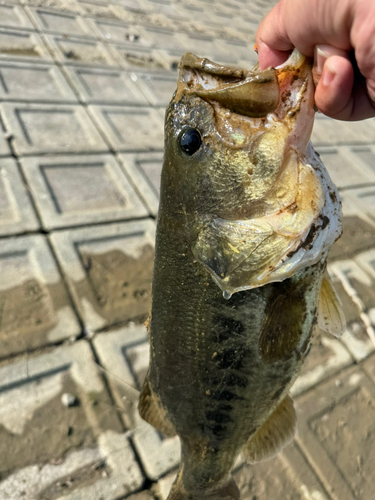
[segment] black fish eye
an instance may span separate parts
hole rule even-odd
[[[200,148],[202,143],[201,135],[200,135],[199,131],[193,128],[187,128],[181,133],[180,138],[180,146],[183,152],[187,155],[191,156],[195,154]]]

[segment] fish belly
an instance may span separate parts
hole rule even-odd
[[[184,487],[188,490],[204,490],[227,477],[240,451],[262,425],[284,397],[295,378],[310,345],[310,337],[315,319],[321,281],[325,268],[325,260],[299,272],[291,278],[280,283],[272,283],[260,288],[236,293],[227,301],[204,267],[196,262],[189,248],[178,235],[165,240],[162,221],[159,221],[156,249],[150,334],[151,354],[148,381],[166,416],[181,439],[182,447],[182,472]]]

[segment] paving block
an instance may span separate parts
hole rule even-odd
[[[122,427],[94,361],[92,352],[86,340],[73,345],[60,347],[48,352],[8,362],[0,367],[0,451],[0,498],[10,500],[62,499],[67,500],[115,500],[138,490],[143,485],[143,478],[126,434],[122,432]]]
[[[352,358],[346,348],[334,337],[324,332],[317,328],[313,336],[312,345],[311,350],[296,381],[292,387],[291,392],[292,396],[296,396],[313,388],[314,386],[353,363]]]
[[[267,499],[314,500],[330,500],[330,498],[312,470],[301,452],[295,444],[291,444],[286,448],[279,455],[272,459],[261,463],[248,465],[244,464],[238,469],[234,471],[233,475],[240,490],[241,500]]]
[[[13,135],[15,151],[20,155],[28,155],[44,153],[106,152],[108,148],[84,109],[80,106],[10,103],[3,103],[1,107],[6,125]]]
[[[102,42],[94,40],[90,40],[81,38],[58,35],[44,35],[44,39],[54,55],[55,59],[60,62],[71,65],[77,64],[81,65],[84,64],[90,66],[116,66],[118,64]]]
[[[2,28],[0,28],[0,60],[23,60],[37,62],[45,61],[47,62],[51,62],[52,58],[46,47],[44,45],[41,39],[36,33],[24,31],[19,31]]]
[[[163,119],[158,110],[151,108],[146,108],[118,106],[89,106],[89,109],[100,128],[113,148],[118,151],[132,151],[163,150],[164,144],[164,134]]]
[[[362,367],[365,372],[371,379],[375,384],[375,365],[374,360],[375,362],[375,357],[373,356],[370,357],[370,358],[363,363]]]
[[[134,495],[132,495],[125,500],[153,500],[155,497],[147,490],[146,490]]]
[[[373,147],[369,147],[363,148],[353,148],[352,150],[354,154],[356,154],[359,159],[373,172],[375,172],[375,148]]]
[[[139,46],[135,46],[120,44],[109,44],[108,49],[113,55],[113,57],[117,60],[119,64],[126,69],[143,69],[150,71],[164,70],[169,69],[168,62],[160,51],[150,49]]]
[[[167,1],[163,0],[147,0],[143,2],[143,3],[146,8],[154,12],[159,14],[164,15],[170,18],[181,18],[181,14],[178,8]]]
[[[297,400],[297,411],[299,427],[297,441],[325,487],[330,494],[333,500],[367,500],[375,496],[375,484],[373,480],[373,465],[375,402],[375,387],[358,367],[342,373],[339,377],[324,384],[315,390]]]
[[[57,10],[40,7],[26,7],[25,9],[33,21],[38,30],[44,33],[59,33],[70,36],[94,37],[89,25],[85,21],[79,14],[73,12],[65,11],[64,12]]]
[[[24,10],[20,5],[16,5],[11,3],[0,3],[0,27],[21,29],[34,31],[34,27],[26,14]]]
[[[140,390],[147,372],[149,361],[149,349],[146,328],[142,326],[132,326],[108,333],[98,334],[94,339],[94,346],[102,366],[108,370],[107,374],[117,405],[125,408],[122,414],[125,425],[134,429],[132,435],[132,440],[147,476],[150,480],[156,480],[178,465],[180,458],[180,445],[178,437],[166,438],[162,436],[151,426],[141,419],[136,406],[138,402],[130,403],[124,406],[124,399],[127,393],[127,385]]]
[[[144,11],[147,7],[148,6],[147,1],[143,0],[113,0],[112,3],[121,5],[123,7],[130,10],[139,11]]]
[[[117,69],[101,69],[82,67],[75,67],[65,67],[64,70],[84,102],[89,103],[129,104],[147,105],[148,101],[143,93],[138,87],[129,74]]]
[[[17,353],[77,336],[81,330],[78,324],[63,282],[46,240],[41,234],[33,236],[25,236],[9,239],[2,239],[0,243],[0,272],[2,277],[0,291],[0,307],[1,313],[0,336],[0,348],[1,358]]]
[[[121,13],[122,7],[118,6],[99,3],[95,1],[91,1],[87,0],[83,1],[78,0],[77,3],[79,7],[82,14],[97,18],[97,17],[101,18],[114,19],[122,19]]]
[[[357,360],[361,360],[375,350],[375,332],[369,316],[369,311],[375,308],[375,300],[374,281],[369,274],[365,271],[353,260],[348,259],[334,262],[330,266],[330,272],[338,278],[346,292],[356,307],[358,316],[356,321],[352,324],[348,323],[348,332],[342,336],[342,340],[347,346]]]
[[[53,233],[51,237],[52,244],[68,283],[73,298],[87,328],[91,330],[97,330],[115,324],[132,320],[144,321],[149,311],[153,263],[155,225],[152,220],[122,223],[57,232]]]
[[[190,48],[186,44],[187,40],[183,36],[178,34],[171,30],[163,29],[158,28],[149,26],[143,28],[145,32],[154,47],[162,49],[172,53],[178,53],[178,54],[186,52]]]
[[[137,189],[137,190],[149,209],[152,215],[156,216],[158,210],[160,185],[160,178],[163,162],[163,153],[154,152],[156,153],[132,154],[123,154],[119,155],[120,160],[126,172],[132,180]]]
[[[235,480],[240,490],[241,500],[281,499],[286,500],[330,500],[330,498],[320,483],[301,452],[295,444],[291,444],[280,453],[277,457],[262,463],[247,465],[242,458],[237,462],[241,465],[235,467],[233,474]],[[176,476],[175,472],[160,479],[154,487],[155,494],[159,500],[166,500]]]
[[[46,229],[113,221],[147,216],[148,212],[138,197],[113,156],[107,155],[97,155],[93,156],[43,157],[22,158],[23,171],[27,179],[44,227]]]
[[[120,21],[96,18],[88,20],[93,32],[106,41],[111,42],[128,44],[138,46],[150,47],[152,43],[142,28],[133,25],[124,21]]]
[[[169,104],[177,87],[177,75],[173,73],[162,72],[158,73],[132,72],[132,78],[137,84],[152,105],[165,107]]]
[[[351,215],[345,215],[342,222],[343,228],[343,233],[339,240],[332,247],[329,254],[331,259],[344,259],[352,257],[360,252],[375,246],[375,224],[373,219],[367,214],[360,209],[350,196],[350,191],[342,191],[344,215],[350,203],[351,205]]]
[[[0,99],[3,101],[11,100],[41,102],[46,102],[50,101],[57,102],[77,102],[77,98],[63,76],[60,70],[57,66],[5,61],[0,61]]]
[[[239,40],[225,40],[223,39],[217,42],[216,42],[218,46],[223,48],[223,52],[231,56],[233,61],[231,65],[243,66],[243,62],[252,67],[258,62],[258,58],[253,45],[248,44]]]
[[[330,265],[330,269],[342,283],[346,291],[356,305],[359,310],[367,311],[375,306],[375,292],[373,274],[371,275],[367,270],[363,270],[354,260],[348,259],[334,262]],[[357,260],[361,261],[361,256],[357,255]]]
[[[375,280],[375,249],[371,249],[370,251],[364,252],[360,254],[354,259],[357,264],[364,270],[366,274],[372,278],[372,280]]]
[[[231,55],[225,51],[217,44],[214,38],[207,36],[189,34],[191,35],[185,35],[186,38],[185,47],[188,47],[188,50],[201,57],[206,57],[216,62],[216,60],[225,60],[232,61],[233,66],[238,59],[235,54],[233,58],[233,52]]]
[[[28,195],[26,188],[21,177],[16,163],[13,158],[5,158],[0,160],[0,236],[10,235],[27,231],[33,231],[39,229],[39,225]]]
[[[372,144],[375,132],[375,119],[370,119],[359,122],[347,122],[334,120],[322,115],[317,115],[314,126],[312,137],[312,142],[316,147],[342,145],[346,146],[368,144]]]
[[[167,500],[167,498],[170,492],[173,483],[176,477],[177,473],[176,471],[173,472],[169,474],[168,474],[158,481],[153,487],[153,489],[158,500]]]
[[[355,189],[355,188],[350,189],[348,194],[351,199],[356,206],[371,219],[375,221],[374,205],[375,207],[375,183],[371,186],[363,187]]]
[[[25,6],[44,7],[51,8],[62,11],[79,12],[80,10],[75,0],[18,0],[21,4]]]
[[[366,184],[370,182],[375,182],[375,171],[373,172],[362,163],[351,150],[351,148],[345,147],[339,147],[341,148],[329,149],[317,148],[322,160],[328,171],[331,178],[338,188],[348,188],[354,185]]]
[[[9,146],[4,133],[0,127],[0,158],[4,156],[7,156],[11,154],[10,151]]]

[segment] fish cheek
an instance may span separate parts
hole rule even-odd
[[[302,330],[306,313],[306,304],[303,296],[299,295],[278,295],[271,303],[269,310],[265,314],[265,319],[262,326],[259,341],[259,351],[262,358],[265,363],[270,363],[288,358],[298,346],[302,334]]]

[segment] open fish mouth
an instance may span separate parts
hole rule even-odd
[[[227,130],[233,131],[227,124],[232,120],[247,122],[242,136],[246,135],[246,127],[252,126],[251,135],[236,148],[246,148],[245,154],[260,170],[259,178],[249,182],[253,194],[249,204],[258,208],[254,217],[227,220],[219,216],[204,223],[192,248],[195,258],[205,266],[228,299],[235,292],[254,288],[289,278],[303,268],[317,263],[341,234],[341,206],[339,196],[325,168],[309,142],[314,116],[313,86],[310,63],[296,49],[287,61],[276,69],[246,71],[223,66],[187,53],[180,61],[179,90],[202,99],[214,106],[217,130],[223,137]],[[280,165],[273,185],[265,190],[261,170],[264,166],[264,178],[271,162]],[[225,126],[220,127],[220,112]]]

